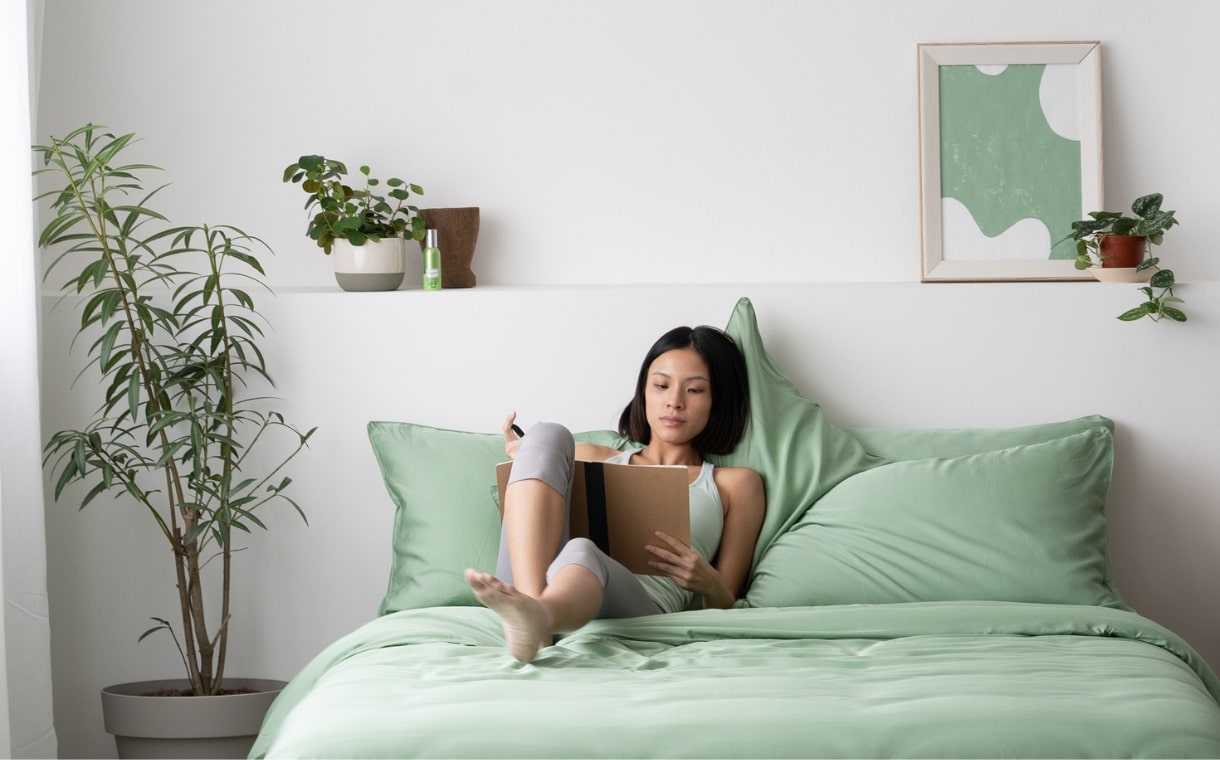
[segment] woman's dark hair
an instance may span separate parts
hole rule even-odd
[[[683,326],[672,329],[659,338],[645,356],[639,371],[634,397],[622,412],[619,423],[619,433],[647,446],[651,437],[651,430],[646,417],[645,389],[651,364],[660,355],[674,349],[693,348],[708,365],[712,404],[707,426],[691,443],[702,454],[730,454],[744,435],[750,416],[748,379],[744,357],[735,343],[719,329],[705,325],[694,327]]]

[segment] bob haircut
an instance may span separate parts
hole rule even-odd
[[[660,355],[674,349],[693,348],[708,365],[712,403],[707,426],[691,443],[702,454],[730,454],[744,435],[750,417],[749,386],[745,360],[740,350],[730,337],[717,328],[704,325],[695,327],[680,326],[669,331],[659,338],[646,355],[641,365],[633,398],[621,414],[618,433],[647,446],[651,438],[651,430],[646,417],[645,389],[651,364]]]

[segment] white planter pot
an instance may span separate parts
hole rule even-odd
[[[397,290],[402,283],[406,272],[405,263],[405,242],[401,237],[376,241],[367,241],[364,245],[354,246],[345,240],[336,240],[333,245],[332,254],[336,279],[341,288],[348,291],[382,291]]]
[[[259,679],[224,679],[225,688],[246,687],[255,692],[217,696],[141,696],[158,690],[185,688],[184,678],[119,684],[102,689],[103,718],[106,731],[114,735],[119,758],[245,758],[252,747],[267,709],[286,684],[282,681]]]

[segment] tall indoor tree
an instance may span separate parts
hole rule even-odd
[[[271,386],[260,341],[265,323],[255,306],[252,290],[267,290],[258,254],[271,251],[262,241],[231,226],[174,226],[149,204],[164,185],[146,191],[142,175],[159,167],[123,160],[134,134],[116,135],[90,123],[34,149],[43,164],[34,173],[55,185],[37,197],[49,201],[50,215],[38,242],[55,253],[46,275],[72,269],[60,290],[80,306],[78,337],[88,343],[88,360],[77,381],[101,382],[105,400],[83,427],[54,433],[44,448],[52,471],[56,500],[73,484],[83,483],[81,509],[108,493],[123,507],[133,504],[145,511],[169,547],[179,604],[177,625],[159,616],[144,636],[166,629],[174,637],[194,695],[221,694],[230,629],[234,534],[267,527],[260,516],[265,505],[282,500],[304,517],[304,511],[284,493],[291,481],[282,471],[314,434],[291,426],[256,389]]]

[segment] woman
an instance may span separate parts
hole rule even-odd
[[[729,608],[744,587],[764,513],[764,488],[758,473],[746,467],[713,468],[704,455],[731,453],[743,435],[749,418],[748,383],[744,360],[734,342],[715,327],[677,327],[659,338],[641,364],[634,397],[622,413],[618,432],[645,445],[629,451],[575,442],[566,428],[549,422],[536,425],[519,441],[514,434],[515,411],[504,422],[506,450],[515,463],[504,496],[500,557],[496,576],[468,569],[465,576],[479,601],[501,617],[510,654],[526,663],[559,632],[574,630],[595,617],[624,617],[682,611],[698,593],[705,607]],[[568,539],[567,517],[575,459],[649,465],[686,465],[690,476],[691,545],[659,531],[656,544],[646,547],[657,575],[636,576],[586,539]]]

